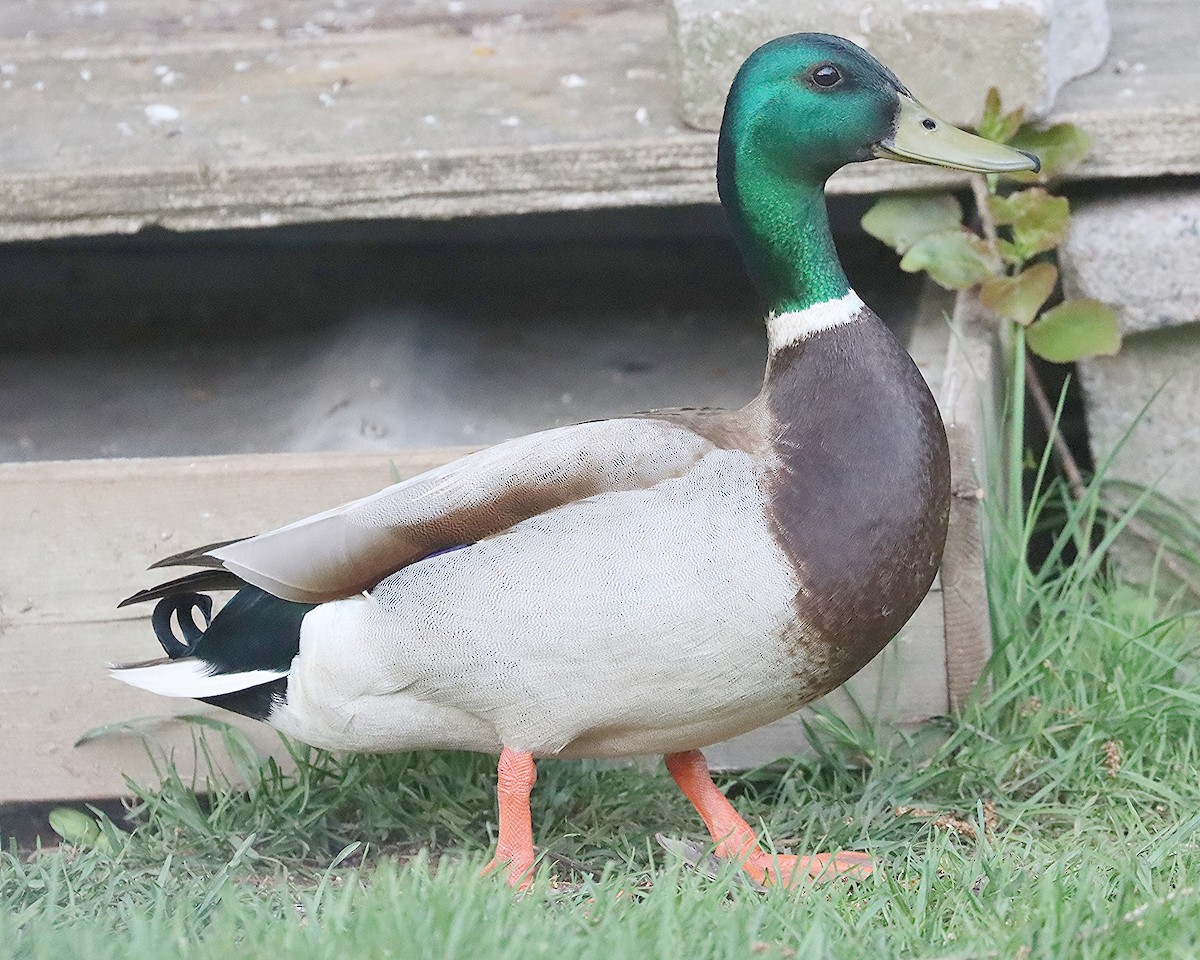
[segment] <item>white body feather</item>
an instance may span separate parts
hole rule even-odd
[[[302,618],[298,655],[287,675],[286,701],[275,704],[268,722],[301,741],[331,749],[371,751],[448,748],[494,751],[503,746],[542,755],[607,757],[681,751],[723,740],[786,715],[823,691],[795,605],[800,585],[770,526],[763,480],[773,456],[723,448],[686,426],[650,417],[603,421],[537,433],[482,451],[369,497],[211,552],[226,567],[279,597],[305,601],[334,595]],[[210,676],[198,661],[181,660],[113,672],[121,680],[169,696],[212,697],[282,677],[272,670]],[[523,506],[550,500],[534,514],[478,535],[479,529]],[[463,536],[469,545],[418,559],[447,534]],[[381,566],[387,572],[364,588],[353,586]]]
[[[288,678],[287,703],[274,711],[270,721],[284,732],[317,746],[366,751],[390,751],[432,747],[496,751],[501,745],[542,755],[603,756],[672,752],[712,743],[768,722],[800,706],[810,695],[794,678],[805,673],[796,644],[793,603],[797,587],[769,530],[754,462],[742,451],[712,450],[684,475],[642,490],[602,494],[526,520],[504,534],[404,568],[366,595],[324,604],[304,618],[300,651]]]

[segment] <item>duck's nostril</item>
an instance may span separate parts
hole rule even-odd
[[[922,122],[922,126],[927,130],[933,131],[932,130],[936,129],[937,125],[933,119],[929,118],[925,118]]]

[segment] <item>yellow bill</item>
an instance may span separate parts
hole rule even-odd
[[[936,116],[922,104],[908,96],[899,94],[900,105],[894,132],[874,147],[874,155],[907,162],[929,164],[978,173],[998,173],[1040,170],[1040,161],[1036,156],[982,138],[962,130]]]

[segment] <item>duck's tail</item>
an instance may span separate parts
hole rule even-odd
[[[110,675],[119,680],[160,695],[192,698],[259,719],[267,719],[275,705],[286,697],[287,674],[299,650],[301,622],[314,605],[285,601],[246,583],[225,570],[203,570],[141,592],[122,602],[121,606],[156,599],[151,625],[167,657],[148,661],[114,666]],[[213,618],[213,598],[199,590],[231,590],[238,591]]]

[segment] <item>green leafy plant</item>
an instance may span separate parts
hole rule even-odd
[[[1054,299],[1060,283],[1054,252],[1070,230],[1070,201],[1047,190],[1045,183],[1086,157],[1092,145],[1087,133],[1067,123],[1041,128],[1024,122],[1023,107],[1005,113],[995,88],[988,93],[977,132],[983,137],[1036,154],[1042,162],[1040,172],[971,178],[976,228],[967,227],[959,199],[951,194],[894,194],[878,200],[861,220],[866,231],[898,251],[904,271],[924,271],[944,289],[976,291],[981,304],[1010,325],[1012,406],[1005,443],[1009,459],[1009,517],[1021,516],[1022,475],[1029,463],[1024,446],[1024,399],[1027,392],[1051,441],[1073,501],[1089,503],[1089,490],[1096,494],[1094,509],[1154,553],[1166,574],[1164,585],[1182,584],[1200,597],[1200,540],[1194,536],[1195,524],[1178,520],[1186,511],[1145,487],[1137,498],[1108,479],[1103,490],[1089,485],[1058,429],[1059,411],[1052,404],[1026,351],[1054,363],[1071,363],[1084,357],[1115,354],[1122,344],[1115,312],[1107,305],[1089,298]],[[1091,554],[1090,533],[1081,536],[1077,525],[1074,541],[1081,554]]]
[[[938,285],[955,290],[977,288],[982,303],[1001,317],[1025,329],[1025,341],[1031,352],[1052,362],[1068,363],[1086,356],[1114,354],[1120,348],[1120,334],[1114,310],[1095,299],[1072,298],[1048,308],[1060,278],[1052,254],[1065,237],[1070,223],[1070,201],[1049,191],[1041,184],[1085,157],[1091,146],[1087,133],[1068,123],[1041,129],[1024,122],[1023,107],[1005,114],[995,87],[988,94],[978,131],[983,137],[1037,154],[1043,163],[1039,174],[1019,173],[1007,177],[1003,191],[998,176],[976,177],[974,187],[979,230],[964,226],[962,206],[954,195],[898,194],[881,198],[862,219],[863,228],[901,254],[901,268],[909,272],[925,271]]]

